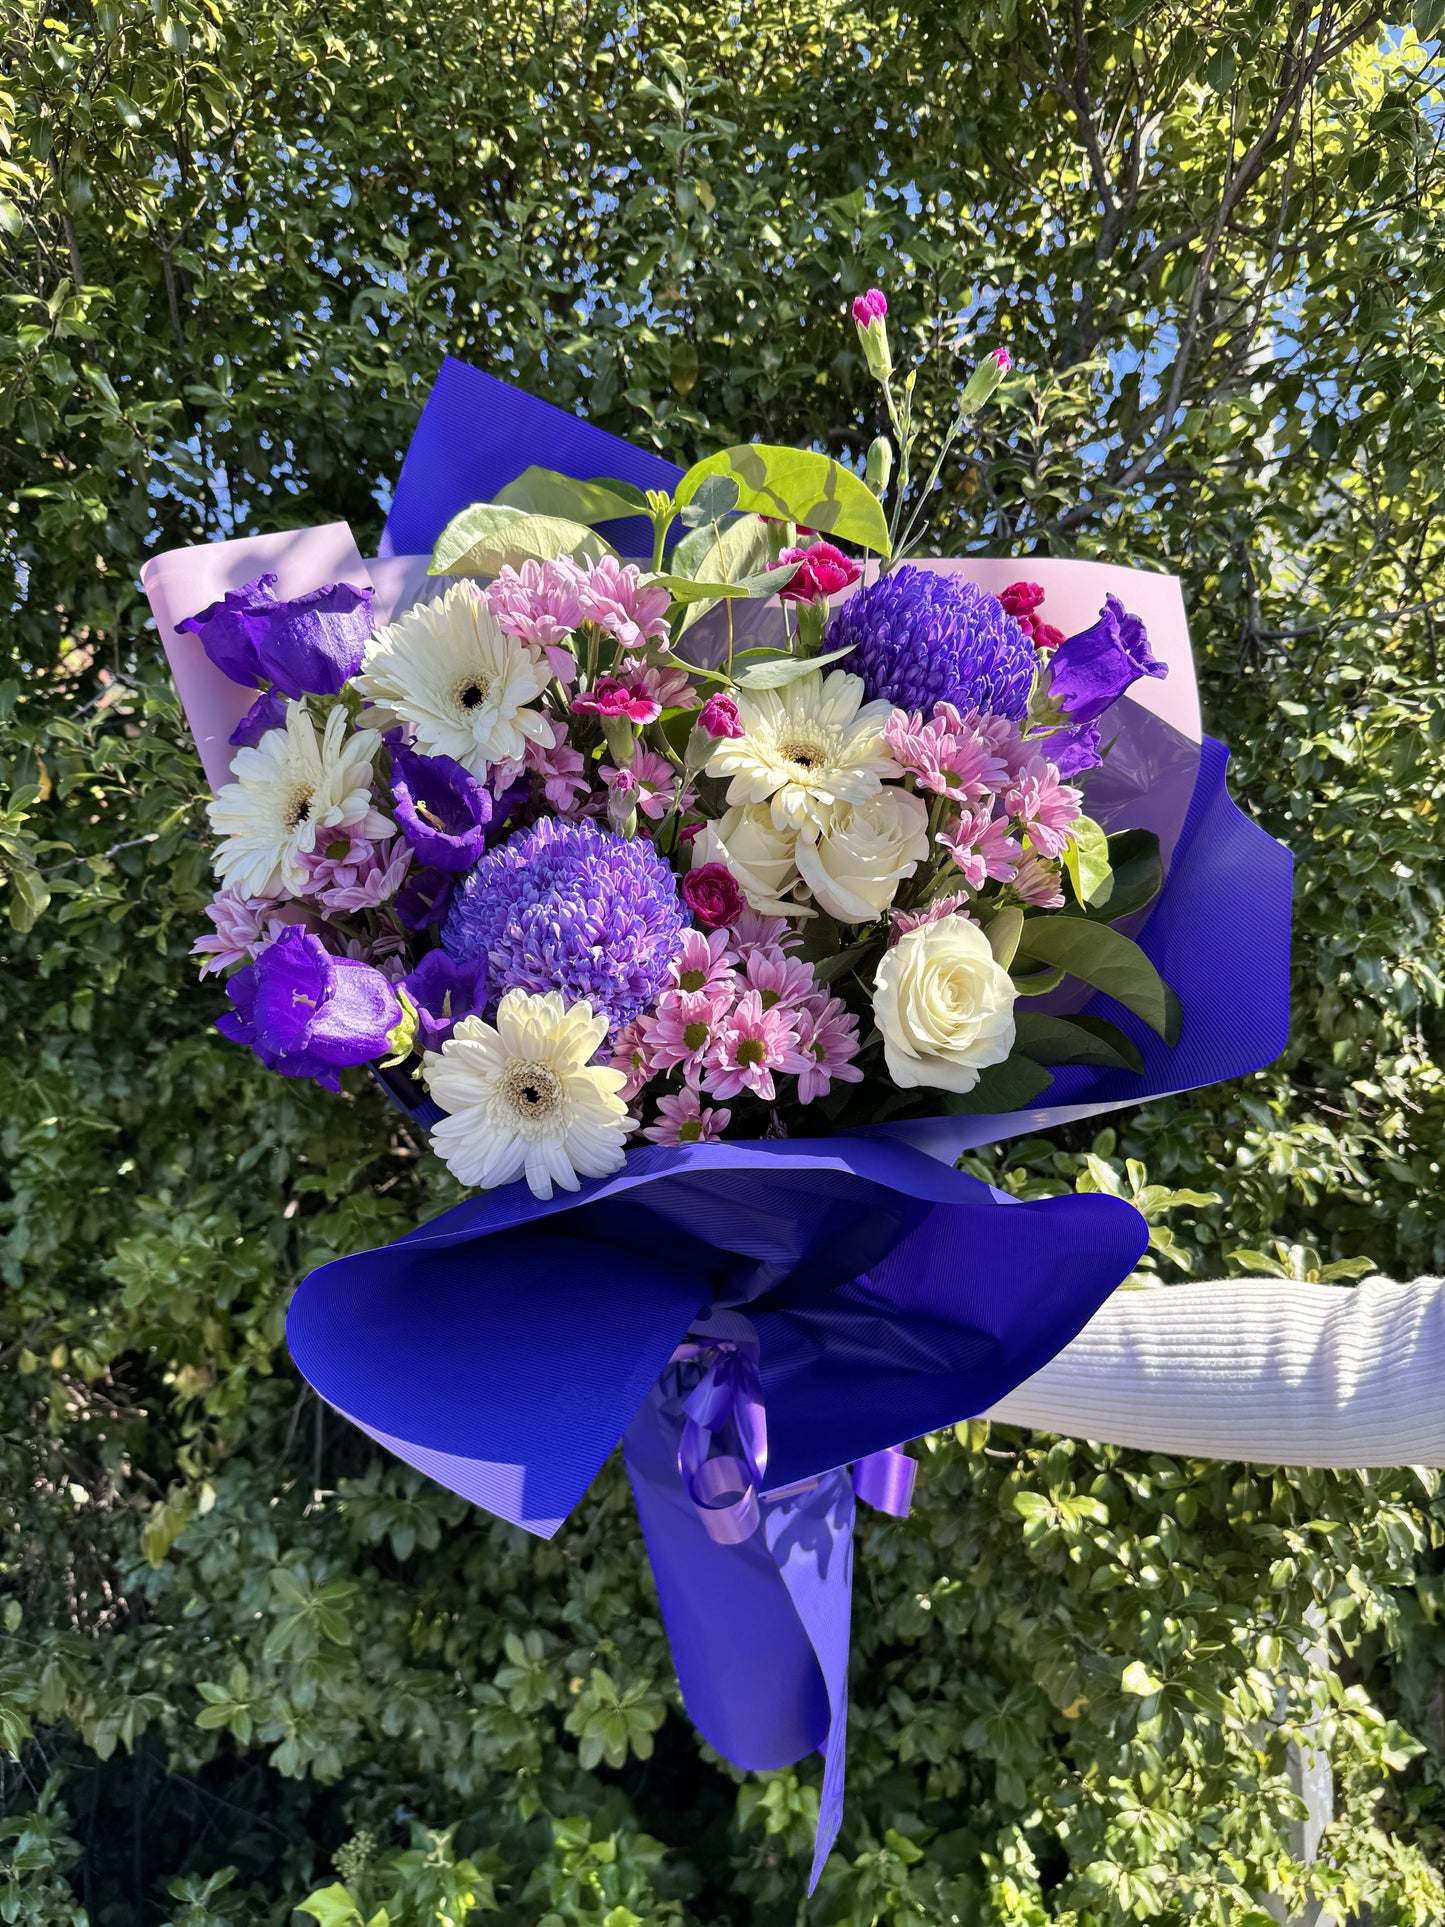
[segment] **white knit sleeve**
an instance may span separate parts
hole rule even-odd
[[[1445,1465],[1445,1282],[1430,1277],[1404,1285],[1373,1277],[1351,1289],[1252,1278],[1117,1292],[1061,1354],[990,1410],[988,1417],[1078,1438],[1219,1459],[1330,1467]]]

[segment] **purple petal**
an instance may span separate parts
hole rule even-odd
[[[203,611],[176,624],[179,631],[197,634],[211,661],[234,681],[252,687],[269,679],[285,697],[296,698],[308,693],[335,695],[358,670],[372,626],[372,590],[343,583],[324,586],[294,598],[278,599],[274,594],[277,576],[270,572],[243,585]]]
[[[1065,640],[1054,650],[1049,667],[1049,691],[1065,715],[1075,724],[1090,723],[1112,706],[1140,676],[1165,677],[1168,668],[1151,656],[1143,621],[1127,613],[1117,597],[1109,595],[1096,625]]]
[[[397,742],[392,745],[391,785],[397,822],[423,866],[455,874],[471,868],[482,853],[494,807],[488,791],[458,762],[449,756],[423,756]]]
[[[486,959],[459,961],[440,949],[429,952],[401,982],[418,1011],[418,1043],[421,1048],[435,1050],[450,1036],[456,1023],[466,1016],[482,1013],[486,995]]]
[[[254,746],[269,731],[285,724],[285,700],[274,688],[263,693],[247,712],[228,739],[230,745],[234,747]]]
[[[245,583],[194,616],[184,618],[176,624],[177,632],[197,634],[209,659],[227,676],[243,686],[258,686],[264,679],[256,645],[255,621],[276,604],[273,590],[278,579],[274,573],[266,573]]]

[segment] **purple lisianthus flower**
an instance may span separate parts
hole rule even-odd
[[[423,756],[395,739],[390,743],[392,763],[390,781],[397,823],[422,865],[455,874],[470,868],[482,854],[494,806],[490,794],[459,762],[448,756]]]
[[[1029,638],[994,596],[965,580],[904,565],[854,594],[830,620],[825,648],[830,651],[852,647],[853,653],[839,666],[862,678],[868,698],[888,700],[895,708],[931,715],[936,702],[949,701],[964,715],[974,711],[1018,721],[1026,715],[1035,669],[1035,653]]]
[[[455,958],[487,960],[489,1010],[508,989],[521,988],[537,994],[558,990],[568,1004],[585,998],[616,1030],[640,1014],[664,987],[669,963],[679,950],[688,921],[671,869],[645,839],[614,836],[591,822],[545,818],[530,829],[519,831],[485,856],[457,888],[442,934],[443,947]]]
[[[464,1017],[483,1012],[486,996],[486,960],[482,958],[461,961],[439,949],[429,952],[400,983],[416,1007],[418,1024],[417,1042],[418,1048],[437,1051],[451,1034],[455,1024]]]
[[[228,742],[233,747],[251,747],[256,745],[269,730],[285,726],[286,699],[276,690],[272,689],[262,693],[230,735]]]
[[[308,693],[335,695],[357,673],[372,626],[372,590],[339,582],[290,599],[275,596],[276,574],[269,572],[251,580],[196,615],[178,622],[177,631],[197,634],[210,660],[235,682],[254,688],[270,681],[286,697],[296,699]]]
[[[1152,657],[1143,621],[1127,612],[1117,597],[1110,594],[1094,626],[1067,639],[1056,647],[1050,662],[1050,695],[1073,724],[1090,723],[1112,706],[1140,676],[1164,678],[1168,667]]]
[[[1096,723],[1088,722],[1055,732],[1042,740],[1039,746],[1055,766],[1062,781],[1070,781],[1076,776],[1100,764],[1103,760],[1100,744],[1100,734]]]
[[[381,972],[366,963],[332,956],[318,937],[292,924],[226,983],[235,1010],[217,1019],[217,1027],[233,1041],[249,1046],[267,1067],[291,1078],[311,1078],[332,1091],[339,1089],[339,1068],[372,1061],[388,1054],[390,1034],[402,1019],[402,1008],[393,986]]]

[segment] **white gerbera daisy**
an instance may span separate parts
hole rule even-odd
[[[585,999],[566,1007],[559,992],[538,995],[515,987],[500,999],[495,1028],[476,1016],[463,1019],[439,1052],[425,1054],[425,1077],[432,1096],[448,1114],[432,1128],[433,1145],[461,1183],[490,1189],[524,1176],[535,1197],[549,1199],[555,1184],[570,1192],[579,1188],[580,1178],[606,1175],[624,1164],[624,1142],[632,1125],[619,1092],[627,1080],[623,1072],[589,1062],[607,1035],[607,1023]]]
[[[719,740],[706,768],[710,776],[731,778],[726,800],[734,806],[767,803],[777,828],[798,830],[808,825],[825,832],[837,804],[863,802],[877,793],[884,778],[901,776],[880,734],[892,711],[887,701],[863,702],[864,683],[844,670],[834,670],[825,677],[817,670],[778,690],[738,691],[737,701],[741,737]]]
[[[394,826],[371,806],[372,761],[380,740],[375,730],[353,730],[344,706],[332,707],[320,738],[303,700],[287,703],[285,726],[265,732],[258,744],[238,750],[232,764],[232,781],[223,786],[208,808],[209,823],[222,839],[212,858],[218,878],[245,897],[269,897],[301,893],[307,878],[301,859],[336,829],[353,829],[376,841],[394,836]]]
[[[526,707],[543,693],[553,674],[542,647],[502,633],[482,592],[463,581],[434,601],[414,607],[395,622],[375,632],[368,642],[356,685],[375,708],[382,725],[409,724],[422,754],[451,756],[481,781],[493,764],[522,761],[528,739],[550,749],[553,739],[549,722],[539,711]]]

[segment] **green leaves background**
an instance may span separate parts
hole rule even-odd
[[[222,999],[186,959],[207,893],[199,778],[135,583],[145,553],[207,536],[348,517],[366,547],[440,354],[458,352],[687,463],[758,438],[859,465],[881,422],[844,313],[851,294],[884,284],[900,364],[951,314],[975,353],[1003,341],[1017,363],[931,507],[940,548],[1119,556],[1184,575],[1210,725],[1237,747],[1235,790],[1300,859],[1294,1043],[1272,1071],[976,1164],[1017,1193],[1117,1188],[1151,1217],[1151,1274],[1342,1276],[1363,1255],[1402,1276],[1443,1265],[1440,815],[1445,707],[1439,660],[1444,273],[1435,18],[1332,5],[900,6],[809,0],[779,11],[564,5],[11,0],[0,67],[0,861],[10,926],[0,938],[0,1738],[0,1919],[107,1927],[256,1927],[315,1892],[341,1920],[654,1923],[797,1920],[819,1769],[746,1779],[710,1758],[685,1723],[618,1467],[552,1545],[522,1539],[376,1455],[300,1390],[282,1346],[293,1280],[328,1255],[392,1237],[453,1198],[446,1176],[358,1084],[339,1102],[270,1078],[206,1033]],[[1430,1479],[1276,1474],[1056,1443],[974,1424],[927,1444],[914,1519],[863,1526],[848,1811],[811,1923],[1261,1922],[1267,1893],[1406,1923],[1442,1917],[1442,1520]],[[1339,1818],[1310,1874],[1299,1863],[1285,1742],[1315,1713],[1337,1772]],[[930,365],[916,406],[941,428],[953,389]]]

